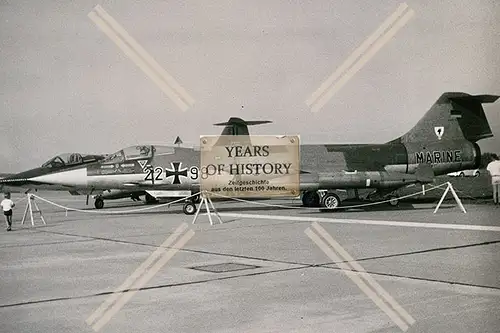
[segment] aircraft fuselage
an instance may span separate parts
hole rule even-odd
[[[302,190],[354,187],[388,187],[401,186],[418,181],[415,173],[419,165],[428,165],[436,175],[443,174],[464,169],[475,168],[479,162],[480,151],[476,144],[463,140],[462,142],[452,141],[435,144],[406,144],[398,143],[355,145],[300,145],[300,168],[305,173],[300,176]],[[171,153],[142,159],[102,162],[84,167],[36,177],[32,180],[39,182],[99,190],[113,189],[132,190],[154,189],[159,190],[195,190],[199,188],[200,178],[200,153],[197,149],[178,147],[163,147],[171,149]]]

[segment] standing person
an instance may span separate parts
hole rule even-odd
[[[10,198],[10,193],[5,193],[4,197],[6,198],[0,203],[2,207],[7,225],[7,231],[11,231],[12,219],[12,208],[16,207],[15,206],[15,204]]]
[[[493,200],[495,205],[499,205],[500,203],[500,162],[499,158],[496,154],[492,154],[492,160],[489,164],[488,163],[487,170],[490,174],[491,178],[491,182],[493,190]]]

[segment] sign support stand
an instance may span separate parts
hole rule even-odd
[[[33,213],[38,213],[40,214],[40,218],[45,226],[46,224],[42,212],[39,207],[36,201],[34,196],[30,194],[27,194],[27,203],[24,214],[21,224],[23,225],[27,216],[29,210],[32,227],[33,225],[34,227],[34,222]],[[33,210],[33,205],[35,206],[35,210]]]
[[[463,213],[467,213],[460,199],[456,193],[451,183],[449,182],[448,181],[448,185],[439,202],[434,211],[434,215],[437,212],[445,198],[450,190],[455,200],[459,206]]]
[[[212,201],[209,196],[208,198],[204,193],[203,191],[200,195],[201,197],[201,201],[199,206],[193,219],[192,224],[196,224],[195,223],[203,205],[205,205],[205,206],[210,223],[212,225],[214,224],[212,218],[209,206],[210,205],[218,220],[220,224],[224,224],[223,223],[220,217],[220,216],[214,206]]]

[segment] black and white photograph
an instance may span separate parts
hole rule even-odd
[[[394,1],[340,0],[216,0],[212,1],[136,0],[0,0],[0,201],[5,225],[0,230],[0,332],[82,332],[117,333],[134,332],[215,333],[265,332],[428,333],[496,333],[500,331],[500,4],[497,0]]]

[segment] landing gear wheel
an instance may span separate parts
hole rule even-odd
[[[104,201],[103,199],[98,197],[98,198],[95,199],[95,201],[94,205],[96,209],[102,209],[104,206]]]
[[[320,206],[320,198],[319,194],[315,191],[307,191],[303,193],[302,198],[303,205],[306,207],[316,207]]]
[[[338,208],[340,205],[340,199],[336,194],[332,193],[326,193],[323,198],[322,201],[322,206],[328,210],[330,210]]]
[[[399,199],[397,197],[393,196],[389,196],[388,199],[389,200],[391,200],[387,203],[390,203],[388,204],[394,207],[397,207],[399,204]]]
[[[193,215],[196,211],[196,205],[194,203],[190,202],[186,202],[185,204],[184,202],[183,210],[184,214],[189,215]]]

